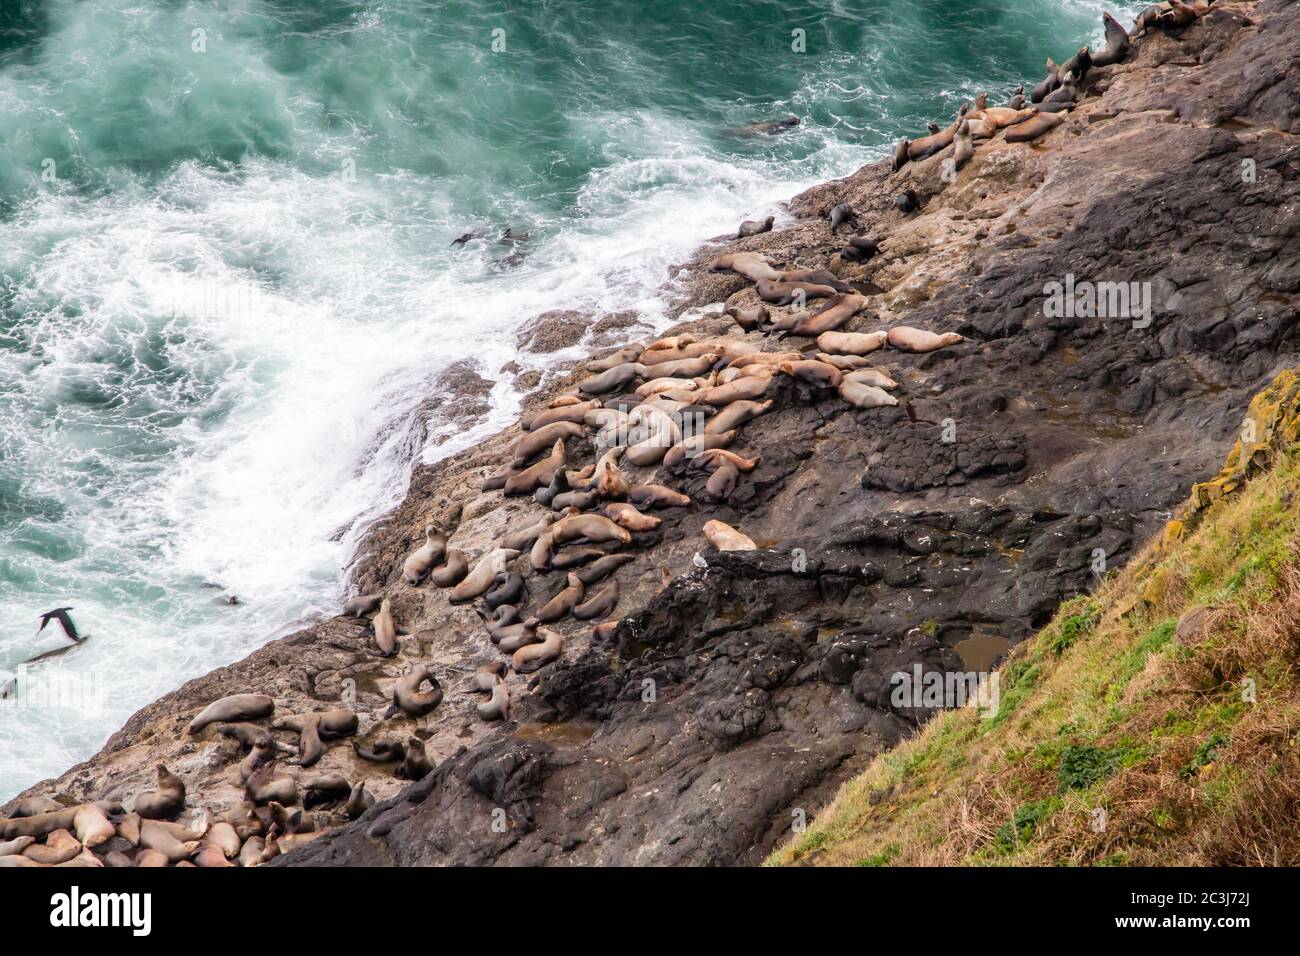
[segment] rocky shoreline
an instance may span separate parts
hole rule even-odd
[[[342,616],[319,622],[187,684],[134,714],[97,755],[19,796],[125,802],[153,787],[157,763],[185,781],[188,805],[222,817],[243,803],[239,742],[185,727],[209,702],[236,692],[270,695],[280,716],[349,705],[359,716],[358,740],[418,738],[435,768],[413,785],[338,740],[311,769],[286,773],[363,780],[379,802],[353,823],[339,810],[315,810],[318,834],[286,843],[276,865],[571,864],[756,864],[876,754],[909,735],[930,711],[892,706],[889,675],[913,667],[980,672],[1157,531],[1194,483],[1216,473],[1253,394],[1300,358],[1300,137],[1300,3],[1221,3],[1187,30],[1149,33],[1125,62],[1093,71],[1090,92],[1057,128],[1031,143],[985,140],[955,177],[944,175],[944,152],[896,170],[888,159],[792,198],[786,227],[704,249],[674,277],[681,323],[667,332],[779,350],[816,351],[811,339],[742,332],[717,305],[746,311],[759,303],[750,281],[708,266],[719,254],[753,251],[790,269],[828,269],[868,300],[846,331],[906,326],[963,335],[965,342],[927,354],[881,351],[870,357],[899,382],[900,406],[862,409],[787,375],[772,377],[770,412],[744,426],[729,450],[760,461],[724,502],[708,502],[702,477],[625,467],[631,481],[659,481],[691,496],[691,506],[657,511],[661,526],[635,535],[619,577],[618,626],[605,640],[571,617],[550,625],[564,636],[563,657],[534,674],[505,673],[513,709],[503,724],[480,720],[474,672],[500,658],[472,604],[449,604],[446,590],[403,583],[402,564],[432,523],[473,561],[546,512],[536,501],[482,488],[509,464],[521,432],[513,427],[437,464],[415,467],[404,503],[368,531],[350,571],[352,594],[388,593],[401,637],[397,656],[381,657],[363,621]],[[632,313],[590,317],[578,311],[542,315],[519,337],[521,351],[579,348],[599,357],[648,333]],[[1076,280],[1150,284],[1150,325],[1108,317],[1052,316],[1046,286]],[[481,416],[491,370],[458,366],[433,387],[426,415]],[[396,679],[428,664],[447,694],[428,715],[383,720]],[[830,209],[847,201],[882,251],[864,263],[847,262],[830,230]],[[540,410],[590,375],[586,370],[505,370],[531,391],[523,412]],[[743,530],[759,550],[716,552],[700,534],[710,518]],[[561,570],[525,574],[534,608],[565,586]],[[919,212],[901,213],[894,200],[906,188],[922,198]],[[570,468],[594,461],[594,449],[579,441],[569,455]]]

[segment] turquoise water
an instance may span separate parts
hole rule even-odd
[[[651,323],[664,320],[660,285],[700,241],[768,211],[802,187],[849,172],[983,88],[995,99],[1100,32],[1103,7],[1125,20],[1138,5],[1079,0],[632,2],[245,0],[195,4],[168,0],[5,0],[0,21],[0,669],[52,645],[32,639],[40,610],[69,604],[89,643],[23,676],[22,687],[44,691],[0,710],[0,799],[91,754],[139,705],[333,607],[359,530],[401,498],[413,459],[444,456],[505,423],[517,397],[501,375],[490,416],[473,430],[413,426],[411,416],[440,367],[471,357],[490,380],[513,358],[513,328],[546,308],[639,309]],[[728,128],[791,112],[804,124],[781,137],[737,138]],[[507,226],[531,236],[514,268],[493,238]],[[449,240],[471,229],[490,237],[453,247]],[[243,601],[232,608],[214,599],[229,592]],[[801,29],[807,52],[790,48]]]

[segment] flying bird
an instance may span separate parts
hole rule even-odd
[[[85,639],[79,633],[73,621],[67,612],[74,609],[71,607],[60,607],[47,612],[41,615],[41,623],[36,633],[41,633],[52,619],[57,620],[66,636],[75,643],[79,643]]]

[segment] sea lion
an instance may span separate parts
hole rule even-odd
[[[216,732],[222,736],[232,738],[239,742],[241,749],[246,752],[256,746],[274,747],[276,742],[271,734],[267,729],[251,723],[232,723],[219,726]]]
[[[888,331],[883,330],[867,333],[829,331],[817,337],[817,345],[822,351],[833,354],[843,354],[863,356],[884,347],[888,340]]]
[[[662,461],[663,466],[670,472],[676,472],[694,456],[706,450],[727,447],[732,443],[737,435],[736,431],[711,432],[706,424],[704,432],[690,436],[669,449]],[[762,403],[734,402],[724,408],[723,412],[734,405],[738,405],[743,409],[755,404],[766,404]],[[719,417],[724,413],[720,412]]]
[[[23,836],[12,840],[0,841],[0,857],[22,854],[25,849],[36,842],[35,837],[29,836]]]
[[[899,405],[898,399],[890,395],[879,387],[854,381],[842,381],[838,390],[841,397],[846,401],[859,408],[870,408]]]
[[[374,796],[366,791],[365,780],[359,780],[352,788],[343,809],[345,815],[350,820],[356,820],[366,812],[375,802]]]
[[[756,283],[755,288],[757,293],[764,301],[779,305],[788,305],[793,302],[816,298],[828,298],[836,295],[838,290],[828,285],[800,282],[785,282],[777,280],[760,279]]]
[[[586,379],[579,383],[579,389],[586,395],[599,395],[622,391],[633,382],[640,378],[645,367],[638,363],[628,362]]]
[[[530,436],[554,425],[568,425],[581,423],[586,413],[600,405],[599,400],[584,401],[574,397],[574,403],[546,409],[521,421],[521,425]],[[554,440],[553,438],[537,446],[539,451]]]
[[[220,821],[213,824],[206,834],[206,840],[212,845],[218,847],[227,859],[233,859],[238,856],[241,846],[241,841],[233,825],[224,821]]]
[[[845,373],[842,380],[888,389],[898,388],[898,382],[893,379],[882,371],[875,368],[867,367],[853,370]]]
[[[842,371],[850,371],[870,366],[870,360],[864,356],[831,354],[819,351],[812,354],[812,358],[833,366]]]
[[[159,868],[171,866],[171,862],[168,856],[164,853],[157,850],[149,849],[137,853],[135,860],[135,866],[138,868]]]
[[[40,840],[55,829],[74,828],[76,815],[80,805],[56,811],[51,811],[20,818],[0,819],[0,839],[6,840],[29,836]]]
[[[833,388],[838,386],[842,376],[841,372],[833,366],[813,360],[802,360],[791,362],[785,362],[778,366],[778,370],[783,374],[790,376],[803,383],[818,388]]]
[[[628,346],[619,349],[600,359],[587,362],[584,367],[587,371],[598,373],[607,371],[619,365],[630,362],[635,362],[641,354],[642,348],[638,346]]]
[[[921,205],[920,199],[916,192],[910,188],[904,190],[895,197],[895,205],[904,216],[919,209]]]
[[[841,257],[857,263],[865,263],[879,253],[879,246],[876,240],[869,237],[854,237],[849,240],[849,244],[840,251]]]
[[[476,690],[488,692],[490,696],[489,700],[476,704],[476,711],[480,719],[487,721],[503,720],[508,719],[510,700],[508,687],[503,677],[505,666],[504,662],[495,662],[479,669],[474,676],[474,686]]]
[[[625,502],[613,502],[605,506],[603,513],[622,527],[635,532],[650,531],[660,526],[662,519],[656,517],[643,514],[634,506]]]
[[[260,742],[251,747],[250,751],[240,763],[239,768],[240,781],[245,782],[261,767],[275,760],[279,753],[279,747],[276,741],[272,740],[267,743]]]
[[[768,232],[772,229],[774,222],[774,216],[769,216],[762,220],[750,220],[742,221],[737,231],[736,238],[741,239]]]
[[[429,575],[430,583],[439,588],[446,588],[454,586],[464,579],[469,569],[468,558],[461,550],[452,548],[447,551],[442,564],[435,568]]]
[[[156,765],[156,770],[158,785],[156,790],[143,793],[137,796],[133,810],[144,819],[165,819],[175,817],[184,808],[186,792],[185,783],[160,763]]]
[[[555,470],[547,487],[537,489],[534,493],[534,501],[546,507],[552,507],[557,497],[571,490],[569,472],[563,468]]]
[[[52,831],[47,835],[43,844],[38,843],[27,847],[22,853],[25,857],[43,865],[51,866],[66,862],[77,856],[82,851],[82,846],[68,829],[61,828]]]
[[[140,846],[147,850],[152,850],[164,855],[169,863],[174,864],[186,859],[198,849],[200,840],[181,841],[165,828],[158,826],[157,821],[145,821],[141,828]]]
[[[1063,84],[1065,75],[1068,73],[1074,76],[1076,84],[1082,85],[1086,78],[1088,70],[1092,67],[1093,61],[1089,47],[1085,45],[1079,49],[1076,53],[1061,66],[1060,70]]]
[[[629,490],[628,500],[639,509],[662,507],[687,507],[690,503],[690,498],[686,495],[661,485],[650,483],[634,486]]]
[[[833,236],[836,233],[839,227],[846,222],[856,222],[857,218],[857,214],[849,203],[845,202],[840,202],[831,209],[829,214],[830,224],[830,231]]]
[[[949,332],[940,334],[907,326],[895,326],[888,331],[888,345],[899,350],[917,353],[927,353],[965,341],[965,337],[955,332]]]
[[[511,476],[505,483],[502,490],[506,496],[510,496],[530,494],[538,488],[548,485],[551,481],[556,470],[564,467],[566,463],[566,451],[564,439],[557,439],[547,457]]]
[[[543,629],[538,632],[542,635],[542,642],[522,647],[512,655],[512,668],[518,673],[531,673],[560,657],[563,647],[563,637],[559,632],[551,629]]]
[[[26,817],[49,812],[56,812],[67,808],[64,804],[48,796],[35,796],[18,801],[14,806],[10,816],[12,818]]]
[[[380,738],[367,743],[354,741],[353,748],[358,757],[369,762],[385,763],[403,760],[405,753],[405,748],[400,742],[385,738]]]
[[[653,368],[653,374],[657,377],[682,377],[689,378],[706,374],[718,360],[719,354],[711,351],[693,357],[664,361],[652,366],[637,365],[643,378],[647,376],[647,369]]]
[[[580,511],[587,510],[594,507],[600,496],[594,491],[581,492],[577,491],[568,491],[557,495],[552,499],[551,506],[555,511],[560,512],[570,508],[574,508]]]
[[[491,586],[497,575],[504,571],[507,563],[517,557],[521,552],[517,550],[498,547],[482,556],[469,574],[454,588],[448,593],[448,601],[454,604],[471,601],[485,593]]]
[[[259,836],[252,836],[244,842],[239,854],[239,863],[241,867],[253,867],[261,865],[265,849],[263,837]]]
[[[776,135],[798,126],[800,122],[799,118],[793,115],[787,115],[786,117],[776,120],[760,121],[732,128],[728,131],[731,135],[745,137],[765,135]]]
[[[395,769],[395,776],[399,778],[419,782],[435,768],[427,755],[423,742],[418,737],[410,736],[407,742],[406,750],[402,764]]]
[[[550,533],[554,544],[558,545],[580,540],[595,542],[616,542],[622,544],[630,543],[631,539],[630,533],[602,515],[584,514],[565,517],[556,522]]]
[[[533,431],[527,432],[516,445],[511,465],[514,468],[521,468],[539,454],[555,445],[556,441],[563,439],[581,439],[585,434],[585,429],[580,419],[578,422],[570,421],[558,421]],[[581,417],[585,417],[584,411]]]
[[[348,798],[352,788],[348,781],[338,774],[326,773],[301,780],[303,795],[302,800],[304,808],[309,809],[320,806],[334,805]]]
[[[1062,73],[1060,85],[1051,93],[1045,97],[1044,103],[1057,103],[1076,102],[1079,93],[1076,74],[1067,71]]]
[[[702,400],[709,405],[722,406],[737,401],[750,401],[764,398],[770,385],[770,379],[758,376],[745,376],[723,385],[713,387],[704,393]]]
[[[728,432],[768,412],[774,404],[773,399],[762,402],[748,401],[738,401],[729,403],[715,416],[706,423],[704,430],[704,435],[715,435]],[[706,450],[700,447],[700,451]]]
[[[724,314],[730,316],[743,331],[754,331],[766,324],[770,316],[769,310],[761,304],[745,311],[735,307],[730,307],[724,310]]]
[[[974,147],[970,129],[970,121],[964,118],[959,124],[957,132],[954,137],[953,170],[960,170],[974,155]]]
[[[499,650],[503,653],[512,654],[520,648],[535,643],[539,640],[537,630],[540,623],[536,617],[530,617],[525,620],[503,632],[497,644]]]
[[[289,730],[299,734],[310,719],[319,718],[317,731],[323,740],[331,740],[355,734],[358,727],[358,717],[355,711],[346,707],[338,707],[325,710],[276,718],[271,725],[274,730]]]
[[[305,720],[299,733],[298,754],[297,758],[291,762],[303,767],[309,767],[315,764],[326,751],[320,735],[320,714],[309,714]]]
[[[892,171],[896,172],[902,168],[910,159],[909,153],[910,143],[909,139],[904,136],[899,142],[895,148],[892,163]]]
[[[635,556],[631,554],[622,553],[608,555],[575,572],[579,579],[585,587],[589,587],[600,582],[623,566],[635,560]]]
[[[1014,110],[1023,110],[1026,106],[1028,101],[1024,94],[1024,87],[1020,84],[1012,93],[1007,104],[1007,108]]]
[[[259,768],[245,783],[246,798],[256,805],[263,806],[272,801],[288,806],[298,803],[298,795],[296,783],[292,777],[277,775],[278,768],[274,761]]]
[[[689,470],[697,472],[713,472],[724,466],[731,466],[744,473],[752,472],[757,466],[761,459],[761,454],[756,455],[752,458],[746,458],[724,449],[714,449],[703,452],[689,462]]]
[[[272,698],[264,694],[245,693],[224,697],[210,704],[191,721],[187,728],[187,733],[195,734],[211,723],[220,722],[224,723],[253,720],[267,717],[273,713],[275,705]]]
[[[382,599],[382,595],[374,594],[354,597],[343,604],[342,615],[358,618],[366,617],[374,613],[378,608]]]
[[[580,620],[588,620],[606,617],[615,610],[619,597],[619,586],[616,578],[593,594],[583,602],[574,607],[572,612],[574,617]]]
[[[484,595],[484,601],[491,611],[503,605],[519,605],[525,602],[527,598],[527,589],[524,577],[516,572],[502,572],[495,577],[493,586]]]
[[[709,269],[714,272],[729,271],[742,275],[754,282],[761,280],[777,280],[781,274],[764,257],[756,253],[741,252],[716,257],[710,264]]]
[[[867,297],[857,294],[840,294],[833,298],[826,307],[800,320],[789,330],[789,334],[811,337],[816,337],[828,331],[836,329],[862,310],[867,304]]]
[[[442,558],[445,553],[447,540],[446,536],[436,530],[434,525],[430,524],[425,526],[425,543],[409,555],[404,562],[403,575],[407,585],[416,586],[422,582],[429,572]]]
[[[422,717],[437,707],[444,699],[444,691],[428,665],[420,665],[396,680],[392,692],[392,703],[383,716],[386,720],[400,712],[413,717]],[[426,680],[430,686],[430,690],[421,692],[420,687]]]
[[[397,653],[398,643],[397,637],[398,633],[389,598],[385,597],[382,601],[379,611],[372,620],[372,625],[375,642],[384,657],[392,657]]]
[[[1039,112],[1035,117],[1015,127],[1006,133],[1005,140],[1012,143],[1032,141],[1064,122],[1064,117],[1057,113],[1049,112]]]
[[[575,606],[583,600],[585,589],[580,579],[576,574],[570,572],[567,576],[567,585],[538,610],[537,617],[541,623],[554,623],[569,615]]]
[[[757,546],[750,538],[731,526],[717,519],[713,519],[705,523],[702,530],[705,537],[718,551],[756,550]]]
[[[551,557],[550,568],[557,570],[566,570],[584,565],[605,556],[606,552],[602,547],[588,547],[568,548],[562,549]]]
[[[1123,61],[1132,49],[1132,45],[1127,32],[1117,20],[1107,12],[1103,12],[1103,20],[1105,31],[1106,47],[1098,53],[1092,55],[1092,65],[1096,67],[1108,66]]]
[[[1060,85],[1060,67],[1049,57],[1046,61],[1047,77],[1033,88],[1030,95],[1030,103],[1038,103],[1042,101]]]
[[[920,161],[941,151],[951,144],[957,130],[957,123],[955,122],[941,131],[909,142],[907,150],[909,159],[913,161]]]
[[[720,503],[727,500],[735,490],[739,481],[740,472],[731,463],[724,463],[722,466],[713,471],[706,483],[704,491],[707,498],[714,503]]]
[[[221,847],[208,841],[200,842],[198,850],[191,858],[197,867],[207,868],[231,867],[232,865]]]
[[[517,632],[521,623],[519,609],[514,605],[507,604],[498,606],[490,617],[476,608],[475,611],[483,622],[493,643],[497,643],[504,637]]]

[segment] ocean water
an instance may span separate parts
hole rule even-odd
[[[347,562],[364,525],[401,499],[412,462],[403,427],[442,367],[470,358],[496,386],[488,419],[418,453],[427,460],[456,451],[507,422],[518,399],[499,367],[513,358],[514,329],[547,308],[638,309],[651,323],[664,321],[661,284],[699,242],[767,212],[798,190],[878,158],[898,136],[949,116],[962,99],[987,88],[995,101],[1100,33],[1103,8],[1127,22],[1141,3],[1085,0],[727,0],[706,4],[664,0],[453,0],[0,0],[0,670],[60,641],[34,635],[40,611],[68,604],[88,643],[21,673],[17,698],[0,708],[0,800],[91,755],[138,706],[337,606]],[[804,124],[780,137],[738,138],[729,128],[793,112]],[[506,227],[530,235],[516,264],[497,238]],[[459,247],[450,240],[470,230],[483,236]]]

